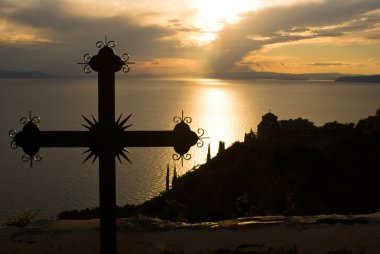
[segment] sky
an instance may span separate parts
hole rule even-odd
[[[247,71],[256,71],[290,73],[323,73],[336,72],[348,74],[380,74],[380,0],[180,0],[110,0],[106,1],[80,0],[0,0],[0,70],[37,71],[66,75],[80,75],[83,68],[75,63],[82,61],[84,53],[96,54],[98,50],[95,46],[96,42],[105,38],[116,41],[117,45],[114,49],[116,54],[128,53],[136,64],[131,68],[134,74],[146,73],[157,74],[194,73],[200,74]]]

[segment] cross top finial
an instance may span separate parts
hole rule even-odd
[[[100,71],[109,72],[117,72],[121,70],[124,64],[124,62],[119,56],[115,55],[113,49],[107,46],[104,46],[99,50],[98,55],[93,56],[90,60],[89,63],[91,69],[97,72],[102,72]]]
[[[135,62],[129,62],[130,56],[126,53],[123,54],[122,57],[115,55],[113,49],[116,45],[116,42],[112,40],[108,42],[107,35],[105,35],[105,41],[99,41],[96,43],[96,47],[100,48],[98,55],[92,56],[88,53],[84,55],[84,61],[77,64],[84,64],[84,73],[90,73],[92,69],[97,72],[117,72],[121,70],[126,73],[130,70],[129,64],[135,64]]]

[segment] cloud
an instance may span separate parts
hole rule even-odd
[[[348,66],[352,64],[344,63],[308,63],[310,64],[306,64],[304,65],[311,66],[327,67],[336,66]]]
[[[240,22],[236,24],[226,25],[219,34],[214,44],[216,50],[210,62],[216,72],[220,72],[229,71],[237,68],[236,63],[240,61],[252,51],[257,51],[268,45],[309,40],[314,39],[330,37],[338,38],[353,34],[354,32],[361,31],[373,28],[378,25],[379,13],[377,12],[371,15],[367,14],[380,7],[380,1],[376,0],[333,0],[335,1],[312,2],[288,6],[269,8],[260,11],[248,13],[243,16]],[[372,33],[372,38],[376,38]],[[254,39],[259,37],[259,41]]]
[[[79,74],[80,68],[74,64],[81,60],[81,56],[85,53],[96,53],[95,42],[103,39],[106,33],[110,39],[117,40],[118,45],[114,50],[120,54],[126,51],[131,54],[132,59],[136,61],[149,61],[155,58],[178,58],[189,53],[185,50],[179,50],[177,41],[163,39],[176,33],[173,29],[157,25],[140,25],[138,21],[127,16],[102,17],[90,16],[79,16],[75,13],[71,12],[65,1],[52,1],[44,0],[34,4],[18,4],[4,1],[0,3],[2,7],[0,12],[3,28],[0,24],[0,31],[4,40],[0,40],[0,53],[3,59],[8,59],[0,64],[0,69],[29,70],[40,70],[63,74]]]
[[[61,74],[79,74],[82,70],[76,64],[84,53],[96,53],[95,42],[103,39],[106,33],[109,39],[115,39],[118,44],[115,50],[119,55],[125,51],[131,54],[131,59],[142,64],[142,68],[132,67],[141,72],[148,69],[163,70],[167,68],[196,68],[201,71],[212,69],[217,72],[230,71],[268,66],[255,59],[246,60],[250,54],[272,47],[301,42],[315,43],[319,40],[331,41],[343,43],[360,43],[380,40],[380,2],[376,0],[292,0],[293,5],[285,5],[288,1],[271,0],[270,2],[278,7],[263,8],[257,11],[243,14],[237,23],[225,24],[223,29],[217,33],[215,41],[207,43],[214,39],[215,34],[195,25],[194,19],[196,11],[190,7],[191,1],[178,2],[173,0],[153,2],[148,0],[132,0],[127,2],[119,0],[109,1],[105,3],[94,3],[89,0],[32,0],[28,1],[0,0],[0,53],[3,59],[8,59],[0,63],[0,69],[17,70],[39,70]],[[342,62],[346,59],[310,59],[307,63],[316,64]],[[161,64],[164,68],[155,68]],[[276,58],[271,63],[275,66]],[[286,63],[286,58],[280,60]],[[281,2],[282,6],[277,5]]]
[[[170,19],[172,20],[168,20],[168,26],[166,27],[182,32],[189,32],[202,33],[204,32],[203,29],[187,24],[182,20],[176,19]]]

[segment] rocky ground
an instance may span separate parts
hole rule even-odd
[[[215,222],[208,222],[192,224],[178,223],[143,217],[128,218],[118,220],[118,247],[119,253],[147,253],[176,254],[185,253],[209,254],[213,253],[224,254],[235,253],[254,254],[283,254],[303,253],[312,254],[316,253],[331,254],[361,254],[380,253],[380,212],[368,215],[343,216],[339,215],[301,216],[288,217],[280,216],[251,217]],[[99,253],[99,220],[88,220],[37,221],[25,227],[7,226],[0,227],[0,254],[43,253]]]

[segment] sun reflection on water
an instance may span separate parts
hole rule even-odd
[[[226,142],[226,147],[230,146],[233,141],[241,138],[237,138],[238,133],[231,131],[236,129],[236,124],[238,124],[238,114],[239,100],[237,100],[236,94],[228,88],[228,84],[227,82],[215,79],[198,79],[197,83],[205,86],[198,90],[196,103],[193,108],[198,109],[196,114],[199,118],[199,124],[205,131],[205,135],[211,138],[205,140],[205,146],[207,147],[209,142],[211,147],[211,156],[216,156],[220,140]]]
[[[215,85],[226,85],[227,83],[225,81],[217,79],[196,79],[194,80],[196,84],[212,86]]]

